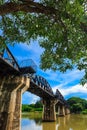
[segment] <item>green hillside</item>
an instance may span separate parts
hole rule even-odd
[[[67,100],[67,101],[70,107],[71,114],[72,113],[80,113],[87,114],[87,100],[79,98],[80,97],[72,97]]]

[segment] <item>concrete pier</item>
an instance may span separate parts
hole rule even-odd
[[[21,112],[21,94],[29,88],[30,81],[29,78],[25,77],[20,77],[8,76],[10,77],[6,77],[0,78],[0,130],[20,130],[20,126]]]
[[[43,100],[43,121],[48,122],[55,121],[56,119],[55,106],[55,100],[50,100],[52,99],[48,100]]]

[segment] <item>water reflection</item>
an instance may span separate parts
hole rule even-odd
[[[21,122],[22,126],[21,130],[87,130],[87,115],[68,115],[64,117],[58,117],[56,121],[57,122],[52,122],[46,123],[41,121],[41,118],[36,117],[36,118],[23,117]]]
[[[48,122],[50,123],[42,123],[42,130],[56,130],[56,123],[52,122]]]

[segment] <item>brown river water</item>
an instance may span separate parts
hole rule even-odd
[[[21,121],[21,130],[87,130],[87,115],[76,114],[75,116],[75,114],[64,116],[66,117],[57,117],[56,122],[51,122],[45,123],[47,122],[42,122],[41,117],[41,112],[40,114],[32,113],[33,114],[28,115],[30,114],[23,115]]]

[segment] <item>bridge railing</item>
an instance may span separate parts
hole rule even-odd
[[[0,56],[7,62],[16,69],[19,70],[19,66],[16,60],[12,54],[7,46],[5,48],[0,50]]]
[[[19,65],[18,63],[9,49],[5,44],[5,48],[0,48],[0,57],[4,60],[10,65],[17,70],[18,70],[20,74],[26,74],[26,76],[29,72],[31,74],[32,73],[36,73],[37,67],[33,60],[31,59],[29,59],[21,61],[21,62]]]
[[[0,48],[0,56],[3,57],[4,49],[2,48]]]
[[[44,78],[41,76],[33,74],[36,73],[37,67],[33,61],[32,59],[23,60],[20,64],[21,65],[19,65],[14,57],[10,51],[8,47],[7,47],[3,50],[4,49],[0,50],[0,57],[1,57],[5,60],[16,69],[18,70],[20,74],[27,75],[29,75],[32,82],[33,82],[39,86],[40,87],[41,87],[46,91],[55,96],[55,98],[60,99],[65,105],[66,103],[66,101],[62,95],[59,91],[58,88],[55,95],[54,94],[52,89],[50,85],[45,78]]]
[[[45,90],[52,94],[53,94],[53,93],[52,89],[50,85],[47,81],[46,79],[41,76],[37,75],[33,75],[30,77],[32,82],[33,82]]]
[[[37,67],[33,60],[32,59],[29,59],[21,61],[20,65],[19,63],[20,68],[20,72],[23,74],[26,74],[31,73],[29,74],[33,73],[36,73],[37,69]]]
[[[66,101],[61,93],[58,89],[56,89],[55,98],[60,99],[65,105],[66,103]]]

